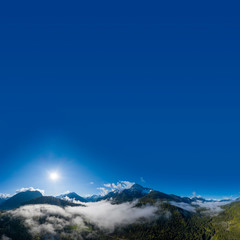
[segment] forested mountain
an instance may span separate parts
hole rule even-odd
[[[75,192],[72,192],[68,193],[57,196],[57,198],[64,199],[65,199],[65,200],[69,198],[70,199],[82,202],[88,202],[88,201],[87,199],[80,196],[76,193]]]
[[[25,205],[29,205],[44,204],[54,205],[62,207],[71,206],[80,206],[80,204],[77,204],[64,200],[50,196],[40,196],[42,197],[35,198],[31,200],[27,201],[21,204],[23,205],[21,206]]]
[[[0,193],[0,205],[8,199],[10,198],[6,196],[2,194],[2,196]]]
[[[113,191],[102,197],[93,197],[93,201],[84,199],[86,203],[77,204],[72,201],[67,201],[59,198],[48,196],[43,196],[39,191],[28,191],[19,193],[8,199],[2,206],[3,211],[0,214],[0,239],[25,240],[36,240],[49,239],[64,240],[68,239],[113,240],[187,240],[235,240],[240,239],[240,203],[239,199],[232,201],[226,200],[222,201],[208,200],[198,197],[180,197],[175,195],[167,194],[135,184],[131,188],[120,191]],[[79,196],[75,192],[61,197],[68,199],[75,199]],[[12,209],[10,212],[6,209]]]
[[[33,199],[39,197],[43,196],[42,195],[39,191],[27,191],[23,192],[20,192],[16,194],[12,197],[3,202],[0,206],[0,210],[6,210],[13,209],[18,207],[25,202]]]

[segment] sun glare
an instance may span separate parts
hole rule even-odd
[[[59,174],[56,172],[52,172],[52,174],[51,172],[49,176],[51,180],[55,181],[59,179]]]

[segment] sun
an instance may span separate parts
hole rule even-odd
[[[55,181],[59,179],[59,174],[56,172],[52,172],[51,174],[50,172],[49,178],[53,181]]]

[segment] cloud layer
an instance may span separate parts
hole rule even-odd
[[[135,183],[134,182],[124,181],[120,181],[116,183],[110,183],[104,184],[104,187],[100,187],[97,189],[101,191],[101,195],[105,195],[110,192],[112,191],[119,190],[117,191],[122,191],[122,190],[131,188]]]
[[[87,232],[89,224],[93,224],[96,228],[106,232],[113,232],[118,227],[120,227],[137,222],[148,221],[155,219],[156,215],[157,207],[151,206],[146,206],[139,208],[134,207],[136,203],[125,203],[117,205],[114,205],[107,201],[99,201],[101,202],[87,203],[85,207],[80,206],[74,207],[68,207],[62,208],[57,206],[47,205],[30,205],[21,207],[15,210],[10,211],[5,214],[10,214],[10,216],[24,219],[24,224],[29,230],[32,235],[57,235],[59,231],[67,227],[75,226],[78,232]],[[44,222],[40,220],[44,218]]]
[[[177,202],[171,201],[170,204],[188,211],[191,212],[195,212],[198,210],[196,209],[201,209],[201,213],[204,214],[216,215],[222,211],[223,211],[222,206],[223,206],[232,202],[234,200],[224,201],[202,201],[199,200],[195,201],[190,204],[182,202]]]
[[[1,240],[10,240],[12,239],[6,236],[4,234],[1,238]]]

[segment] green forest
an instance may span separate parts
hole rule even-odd
[[[189,212],[180,208],[174,206],[166,202],[158,203],[158,209],[157,218],[153,221],[136,223],[117,228],[112,232],[104,231],[89,222],[85,221],[86,229],[79,229],[77,225],[70,225],[59,230],[56,235],[41,235],[43,234],[33,235],[25,225],[23,219],[16,217],[14,218],[2,210],[0,218],[0,236],[8,236],[8,238],[15,240],[26,240],[59,239],[63,240],[72,239],[87,239],[94,240],[98,239],[102,240],[113,239],[124,240],[122,239],[137,240],[187,240],[185,239],[194,240],[234,240],[240,239],[240,202],[235,202],[225,205],[222,210],[218,215],[212,216],[208,215],[201,209],[194,213]],[[146,204],[156,204],[155,200],[145,198],[143,201],[138,203],[136,207],[140,207]],[[38,217],[39,227],[47,218],[42,217]]]

